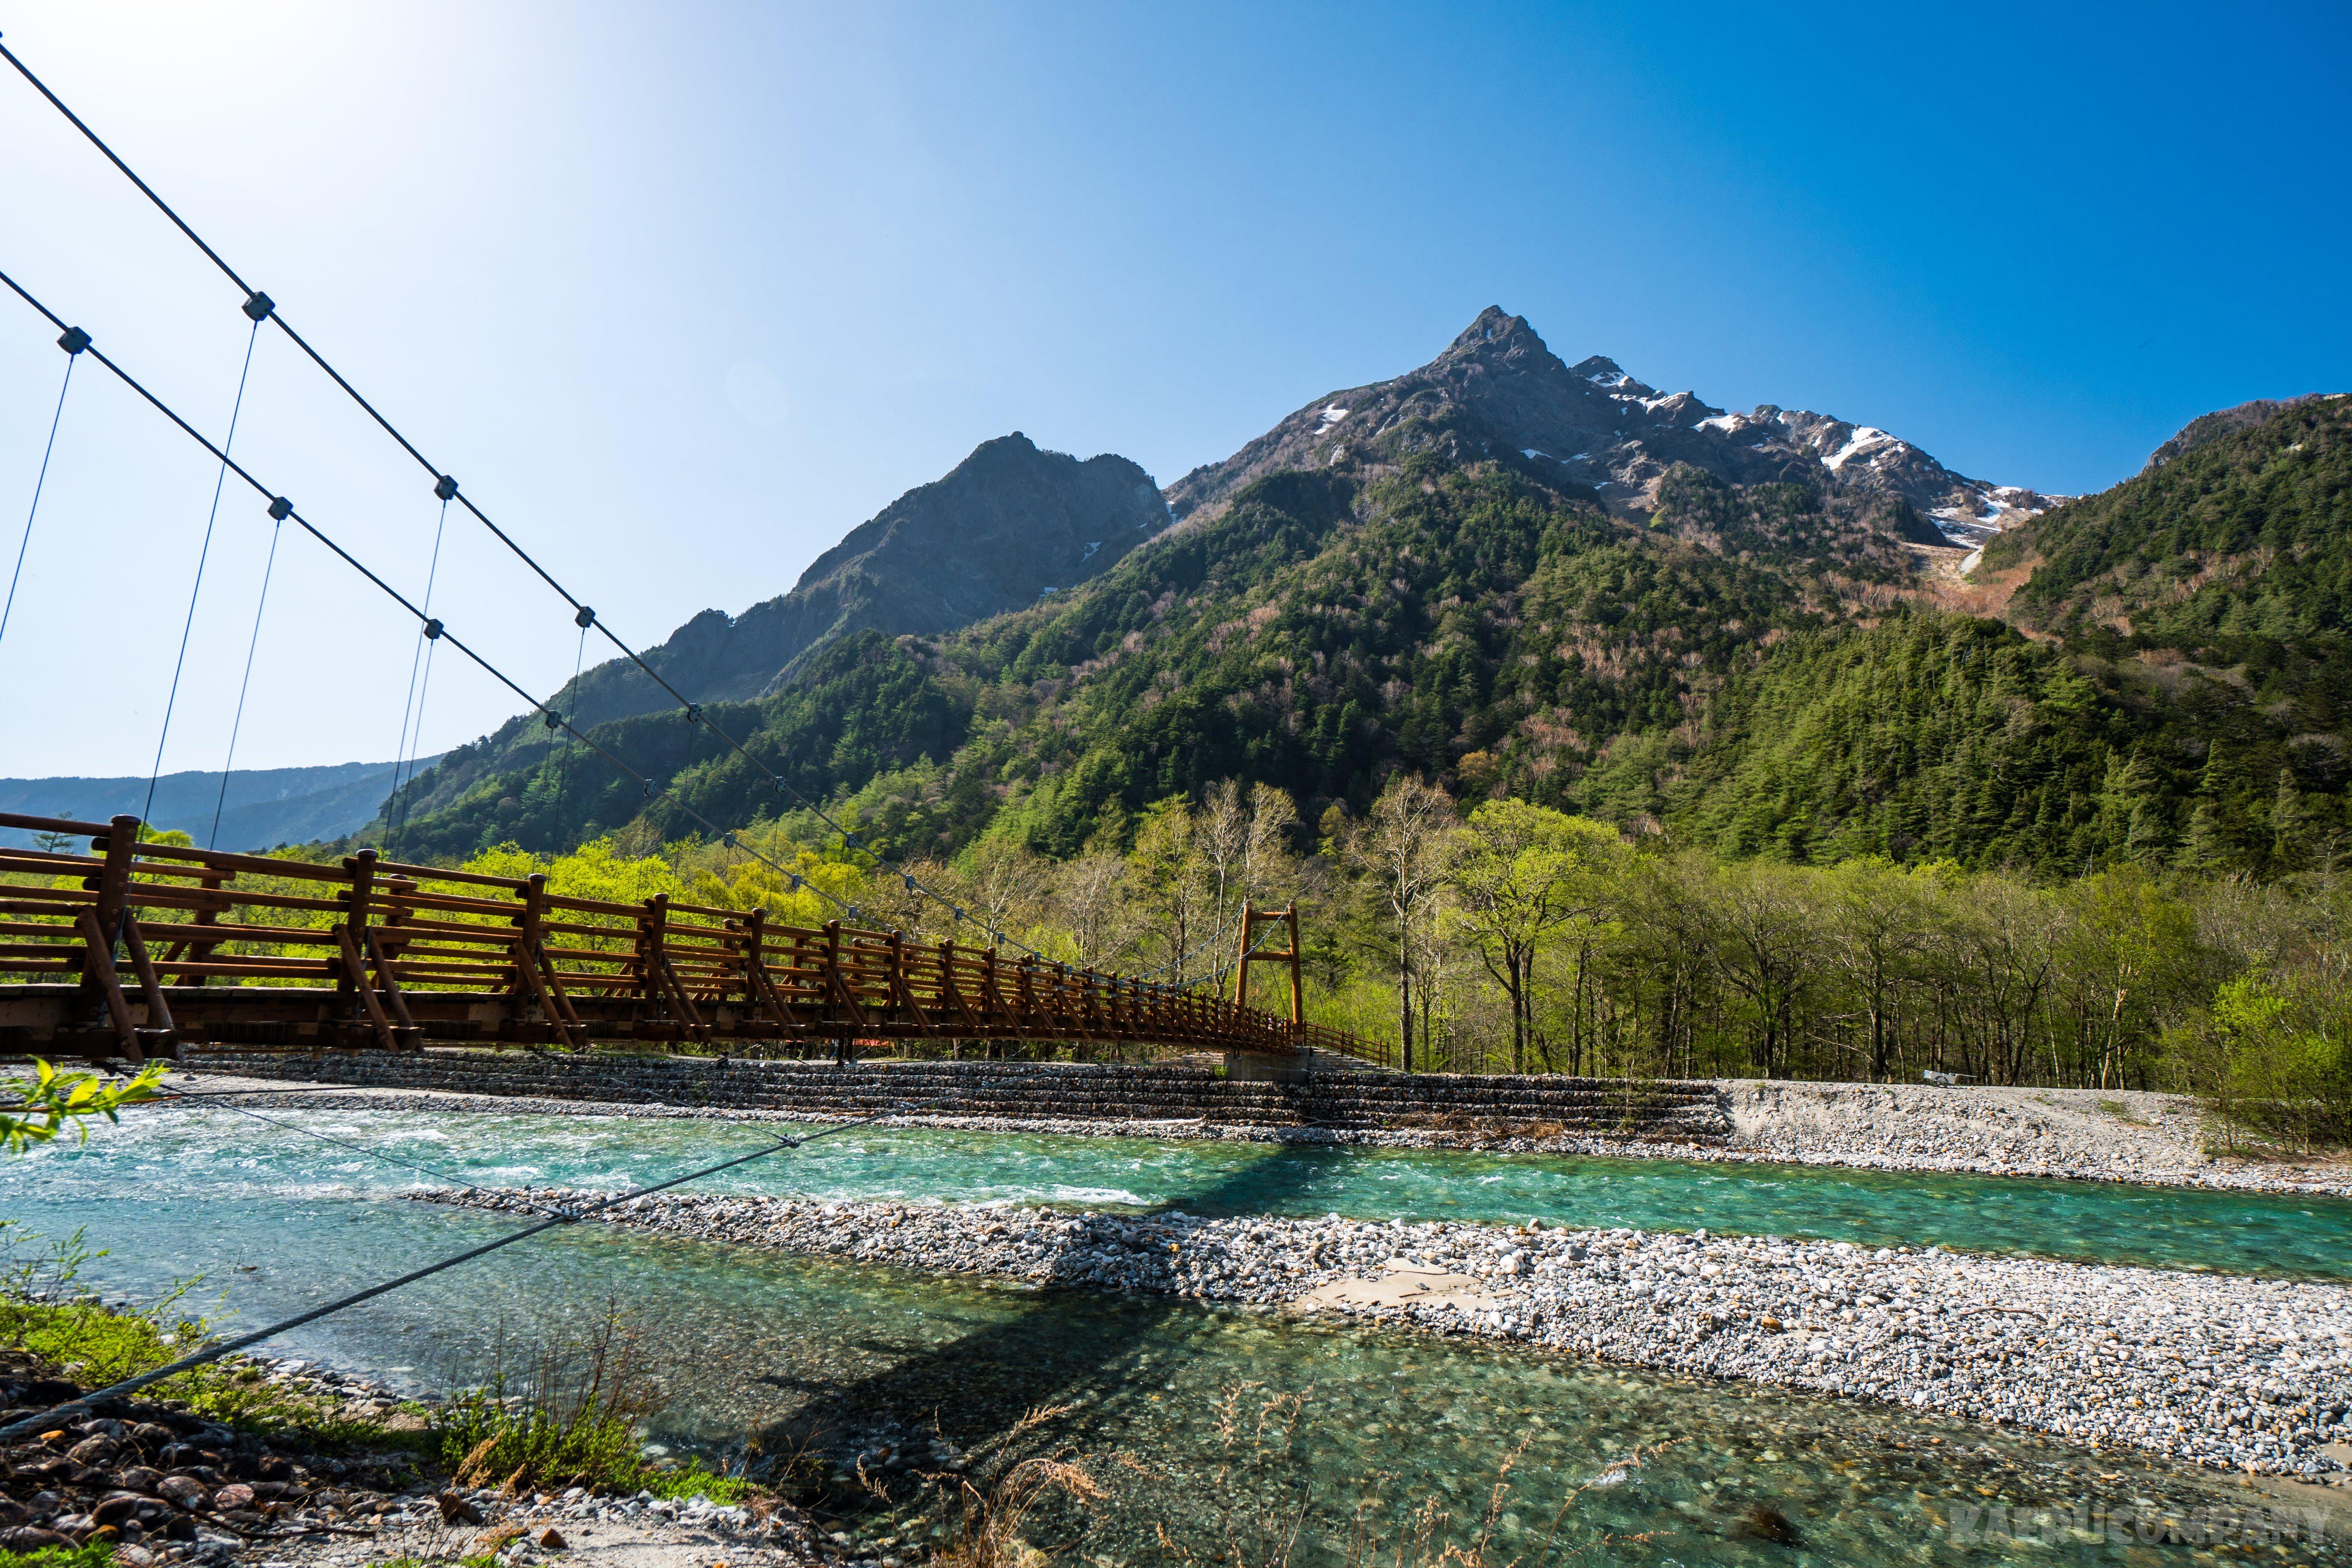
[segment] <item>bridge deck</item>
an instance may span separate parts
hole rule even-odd
[[[89,837],[89,851],[0,849],[0,1047],[67,1049],[101,1058],[176,1054],[182,1041],[254,1048],[327,1045],[404,1050],[431,1039],[538,1041],[579,1047],[594,1038],[706,1042],[934,1038],[1135,1042],[1282,1058],[1318,1050],[1382,1059],[1379,1045],[1215,996],[976,947],[828,923],[814,930],[769,922],[765,912],[680,903],[661,896],[630,904],[551,894],[543,876],[510,879],[383,861],[371,849],[332,864],[138,843],[135,817],[99,825],[0,814],[0,826]]]

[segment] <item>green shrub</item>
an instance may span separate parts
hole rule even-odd
[[[433,1431],[441,1456],[461,1485],[513,1486],[519,1489],[556,1490],[575,1485],[617,1492],[648,1490],[665,1499],[703,1495],[720,1504],[739,1500],[756,1489],[749,1481],[711,1471],[698,1459],[682,1466],[656,1466],[643,1456],[639,1424],[659,1401],[634,1329],[611,1303],[585,1332],[557,1329],[530,1342],[509,1342],[502,1332],[492,1347],[485,1385],[449,1400],[436,1416]]]
[[[0,1568],[110,1568],[114,1559],[110,1544],[100,1542],[80,1547],[48,1548],[28,1553],[0,1551]]]

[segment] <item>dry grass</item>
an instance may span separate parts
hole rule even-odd
[[[1087,1471],[1062,1456],[1030,1456],[1014,1461],[992,1481],[981,1485],[967,1477],[929,1476],[933,1481],[953,1481],[960,1526],[953,1543],[932,1553],[933,1568],[1045,1568],[1049,1558],[1028,1540],[1028,1521],[1034,1510],[1052,1500],[1066,1499],[1083,1507],[1100,1500],[1104,1490]],[[1003,1457],[1074,1407],[1057,1405],[1030,1409],[988,1447]],[[887,1496],[881,1485],[865,1476],[861,1464],[859,1477],[868,1490],[877,1497]]]

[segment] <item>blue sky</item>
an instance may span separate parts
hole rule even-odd
[[[1566,359],[1605,352],[1646,381],[1730,406],[1803,406],[1895,430],[1968,475],[2064,492],[2113,483],[2190,416],[2250,397],[2352,386],[2349,9],[2343,6],[1845,8],[1722,6],[138,5],[89,2],[0,15],[6,39],[489,511],[635,640],[777,594],[847,528],[1009,429],[1075,453],[1123,452],[1167,483],[1317,396],[1422,363],[1487,303],[1525,314]],[[0,663],[0,775],[146,770],[214,482],[211,466],[100,376],[78,374]],[[0,263],[212,432],[225,426],[247,330],[234,290],[11,73],[0,81]],[[397,741],[414,629],[306,541],[283,551],[238,760],[261,767],[388,757]],[[428,482],[275,334],[263,333],[237,451],[404,589],[422,590],[436,521]],[[269,527],[257,503],[231,490],[221,513],[165,768],[218,766]],[[436,608],[534,689],[560,684],[576,652],[567,608],[453,515]],[[38,320],[0,301],[0,537],[14,552],[64,361]],[[427,748],[470,739],[516,706],[487,680],[444,662],[427,710]]]

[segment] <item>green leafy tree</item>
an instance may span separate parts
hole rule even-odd
[[[1535,971],[1538,955],[1559,928],[1598,910],[1604,899],[1608,871],[1619,854],[1618,835],[1607,826],[1526,802],[1508,798],[1482,803],[1452,837],[1449,875],[1455,892],[1452,918],[1488,973],[1505,991],[1510,1012],[1510,1066],[1513,1072],[1528,1071],[1535,1018]]]

